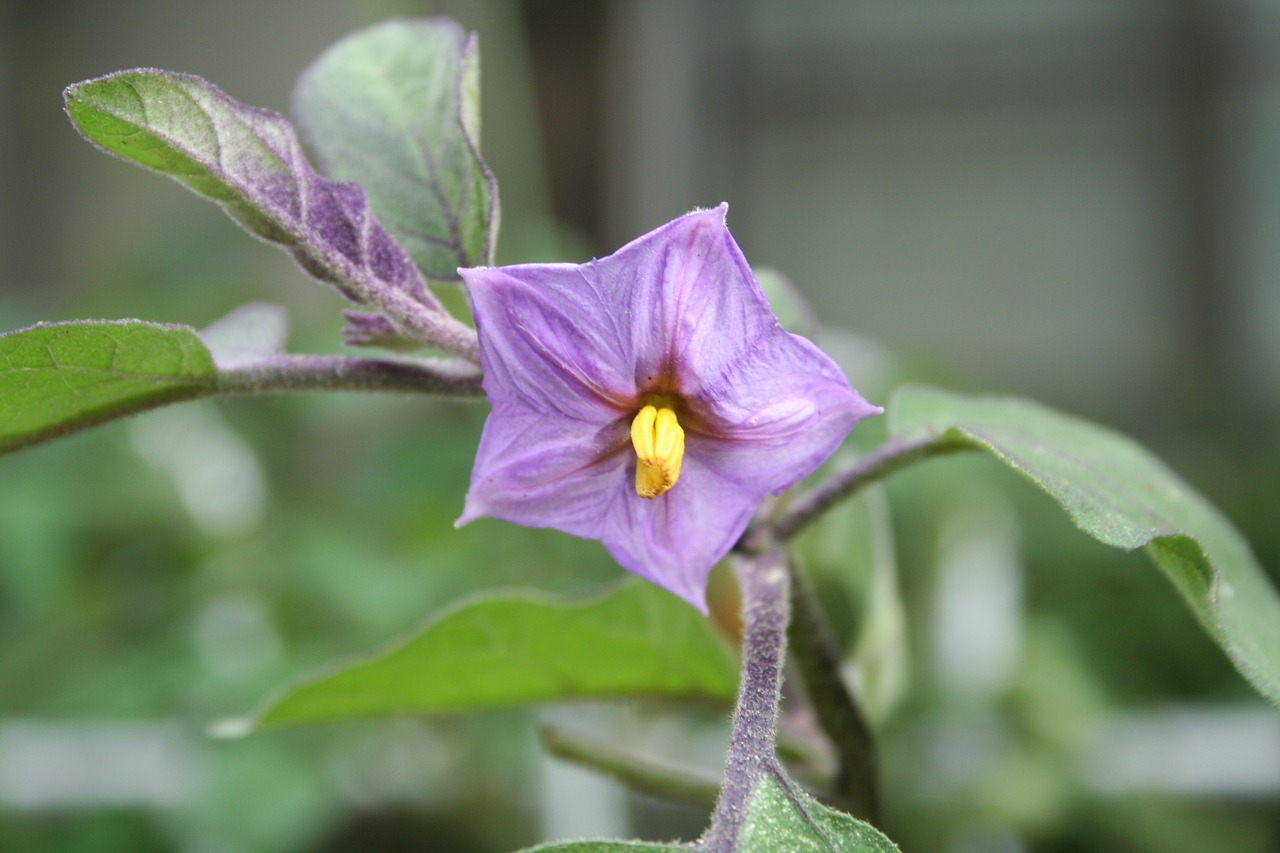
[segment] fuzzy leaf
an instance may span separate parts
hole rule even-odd
[[[370,659],[342,666],[285,691],[251,717],[219,724],[218,731],[226,735],[285,725],[384,715],[477,710],[559,700],[635,696],[732,701],[736,691],[737,669],[732,653],[703,617],[673,596],[647,583],[629,582],[604,597],[584,602],[555,601],[530,593],[492,595],[466,602],[439,616],[408,640]]]
[[[890,433],[902,438],[945,437],[988,452],[1045,490],[1064,508],[1079,528],[1105,544],[1128,550],[1144,548],[1184,597],[1195,614],[1243,675],[1270,701],[1280,707],[1280,598],[1242,537],[1221,513],[1141,446],[1121,435],[1027,401],[997,398],[968,398],[926,388],[905,388],[896,393],[888,406]]]
[[[215,393],[217,375],[213,360],[193,328],[155,324],[137,320],[83,321],[35,326],[0,335],[0,452],[8,451],[159,405]]]
[[[286,247],[304,269],[359,303],[379,302],[379,292],[403,293],[435,312],[442,310],[409,257],[375,220],[359,185],[328,181],[318,176],[309,165],[293,127],[281,115],[241,104],[199,77],[151,69],[134,69],[71,85],[64,92],[67,112],[80,133],[102,150],[169,176],[218,203],[232,218],[254,235]]]
[[[766,775],[753,793],[735,849],[739,853],[775,853],[782,850],[791,853],[899,853],[899,848],[872,826],[843,813],[827,808],[808,796],[793,783],[790,795],[772,776]]]
[[[479,153],[479,60],[477,40],[450,20],[391,21],[360,31],[333,45],[303,73],[295,90],[293,112],[322,172],[336,179],[358,181],[366,190],[377,216],[432,281],[457,281],[457,268],[491,264],[497,227],[498,203],[496,182]]]

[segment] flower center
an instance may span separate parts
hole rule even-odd
[[[680,474],[684,451],[684,433],[672,408],[645,405],[638,412],[631,425],[631,437],[637,456],[636,479],[636,492],[642,498],[651,499],[663,494],[674,486]]]

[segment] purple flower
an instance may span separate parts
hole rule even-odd
[[[460,270],[469,288],[479,337],[484,389],[493,408],[483,429],[461,525],[484,515],[600,540],[623,567],[677,594],[705,612],[705,582],[710,569],[737,542],[765,495],[781,492],[826,461],[857,421],[880,411],[855,393],[835,363],[807,340],[786,332],[780,325],[724,222],[727,206],[687,214],[626,245],[611,256],[585,264],[534,264]]]

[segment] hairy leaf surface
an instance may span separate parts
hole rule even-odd
[[[1280,598],[1243,538],[1222,514],[1148,451],[1122,435],[1028,401],[1003,398],[973,398],[917,387],[899,390],[889,405],[890,432],[901,438],[944,437],[986,451],[1046,491],[1064,508],[1079,528],[1105,544],[1127,550],[1144,549],[1177,588],[1205,628],[1254,687],[1275,705],[1280,705]]]
[[[136,320],[84,321],[39,325],[0,335],[0,453],[167,403],[215,393],[217,372],[210,354],[193,328],[157,324]]]

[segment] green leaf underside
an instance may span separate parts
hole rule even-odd
[[[0,335],[0,452],[11,450],[162,404],[212,393],[216,388],[216,370],[210,354],[192,328],[132,320],[113,321],[82,321],[35,326]]]
[[[431,280],[458,281],[457,268],[491,263],[492,230],[496,229],[496,184],[478,153],[479,121],[478,51],[474,37],[470,38],[452,21],[440,19],[424,21],[390,21],[353,34],[332,46],[301,75],[294,97],[294,110],[307,142],[328,177],[360,182],[378,219]]]
[[[825,807],[793,786],[794,799],[772,776],[766,775],[753,793],[736,847],[740,853],[774,853],[781,851],[792,853],[899,853],[899,848],[873,827],[848,815]]]
[[[439,616],[411,638],[384,653],[321,675],[272,698],[254,717],[232,722],[221,729],[230,733],[295,724],[384,715],[468,711],[561,700],[640,696],[732,702],[738,682],[735,657],[707,620],[681,600],[649,584],[631,580],[603,597],[583,602],[556,601],[533,593],[496,594],[465,602]]]
[[[891,434],[908,439],[934,436],[952,439],[990,453],[1047,491],[1067,512],[1079,528],[1105,544],[1128,550],[1144,548],[1180,591],[1198,618],[1249,682],[1270,701],[1280,707],[1280,598],[1240,534],[1215,508],[1143,448],[1124,436],[1023,400],[995,398],[968,398],[927,388],[905,388],[896,393],[888,409]]]

